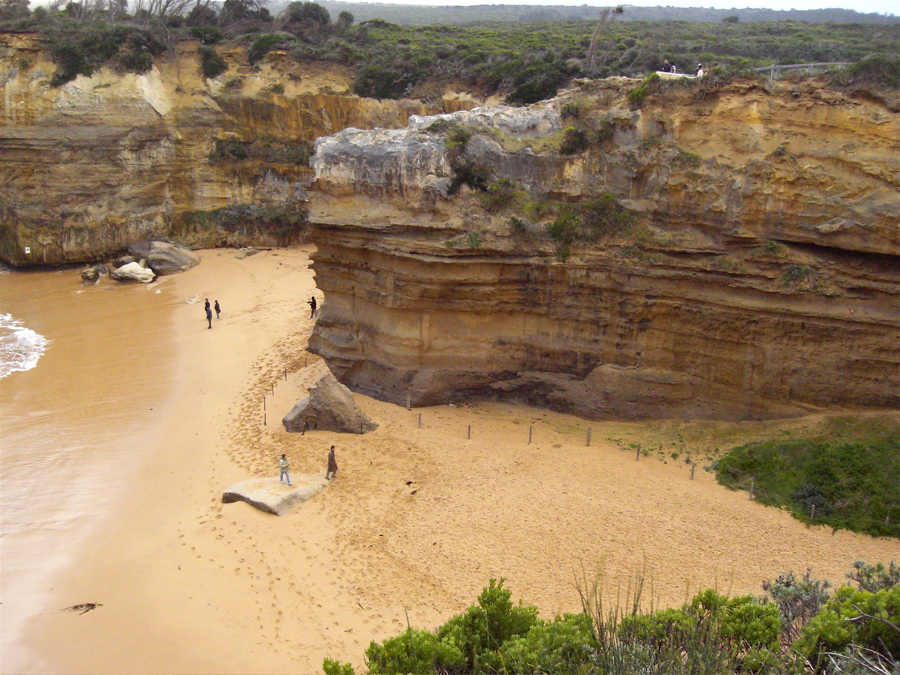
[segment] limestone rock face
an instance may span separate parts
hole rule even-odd
[[[243,501],[266,513],[282,516],[289,512],[293,507],[310,499],[320,492],[328,483],[323,474],[292,476],[292,486],[280,483],[278,479],[273,477],[253,479],[238,483],[231,486],[223,493],[222,502],[227,503]]]
[[[145,267],[136,262],[132,262],[111,271],[109,276],[114,280],[122,282],[131,282],[150,283],[157,277],[153,270]]]
[[[472,397],[521,401],[590,417],[657,416],[747,419],[797,415],[829,406],[900,407],[900,217],[898,157],[900,153],[900,117],[882,95],[846,95],[817,82],[725,85],[702,100],[688,89],[650,97],[638,111],[625,99],[630,86],[615,80],[580,84],[556,101],[525,109],[483,110],[412,119],[405,130],[345,131],[317,142],[309,204],[317,284],[326,295],[308,347],[325,358],[335,377],[355,391],[400,404],[433,405]],[[467,138],[457,159],[485,169],[493,181],[506,180],[540,208],[491,207],[492,193],[429,194],[426,187],[455,176],[445,138]],[[548,230],[565,204],[608,204],[610,200],[632,215],[628,227],[599,225],[591,240],[553,240]],[[589,147],[571,154],[560,153],[566,126],[588,129]],[[579,110],[578,118],[559,119],[566,103]]]
[[[283,53],[273,52],[256,68],[249,66],[243,48],[222,52],[230,70],[212,81],[200,74],[199,42],[177,42],[174,52],[156,60],[152,70],[142,75],[122,74],[106,68],[53,89],[49,84],[56,67],[41,50],[37,35],[0,33],[0,230],[0,259],[17,266],[62,264],[117,257],[130,243],[155,237],[170,237],[193,249],[227,246],[275,246],[297,242],[305,236],[304,187],[311,173],[307,158],[314,139],[350,127],[402,127],[411,115],[472,106],[464,101],[443,101],[436,105],[410,101],[378,101],[322,92],[348,89],[352,75],[337,67],[329,71],[311,64],[298,64]]]
[[[300,432],[314,429],[319,430],[361,434],[377,429],[377,424],[371,421],[358,407],[354,401],[352,392],[329,374],[320,379],[310,390],[309,395],[298,402],[284,418],[283,423],[288,432]]]

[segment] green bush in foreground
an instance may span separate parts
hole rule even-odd
[[[846,586],[838,589],[834,596],[810,622],[794,646],[806,659],[820,668],[826,663],[828,653],[844,653],[852,645],[871,651],[896,662],[900,660],[900,591],[900,584],[891,588],[880,590],[874,593]]]
[[[742,673],[799,674],[813,672],[844,673],[893,673],[900,667],[900,584],[893,573],[900,574],[897,563],[870,565],[860,560],[848,576],[862,587],[845,586],[829,599],[829,583],[812,579],[809,571],[799,579],[791,571],[763,584],[772,598],[748,596],[730,598],[708,588],[681,607],[649,612],[640,611],[642,580],[638,579],[629,611],[604,611],[598,585],[577,584],[584,610],[582,614],[567,614],[549,621],[538,618],[536,607],[512,603],[510,591],[493,578],[472,606],[434,631],[409,630],[380,644],[372,641],[365,655],[372,675],[441,674],[493,674],[552,673],[580,675],[719,675]],[[353,675],[352,667],[327,658],[322,665],[326,675]],[[862,589],[863,584],[874,584],[875,592]],[[874,670],[859,666],[863,662],[876,665]]]

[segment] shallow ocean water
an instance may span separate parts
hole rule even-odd
[[[0,273],[0,336],[8,372],[0,378],[0,561],[3,571],[0,583],[0,642],[4,672],[13,672],[27,657],[19,640],[26,621],[37,613],[62,609],[46,607],[47,594],[60,574],[70,574],[79,554],[102,532],[98,525],[110,514],[122,492],[135,484],[155,426],[153,419],[161,419],[174,378],[175,348],[170,336],[172,299],[164,280],[148,285],[121,286],[104,278],[97,286],[83,286],[77,270]]]

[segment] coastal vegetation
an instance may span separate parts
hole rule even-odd
[[[642,601],[645,579],[639,574],[628,591],[628,607],[605,607],[602,580],[581,576],[576,585],[583,612],[542,620],[537,607],[513,602],[503,580],[491,579],[474,604],[433,631],[412,629],[380,643],[373,641],[366,651],[366,663],[372,675],[393,675],[411,673],[554,673],[631,675],[636,673],[715,675],[726,673],[894,673],[900,663],[900,569],[893,560],[888,566],[857,561],[846,578],[856,584],[843,586],[830,594],[831,583],[813,578],[809,570],[799,578],[790,572],[764,582],[765,595],[728,597],[713,589],[703,590],[679,608],[644,610]],[[352,665],[325,658],[323,665],[325,675],[352,675]]]
[[[878,536],[900,536],[900,438],[896,430],[860,439],[788,439],[746,444],[733,449],[715,464],[718,481],[729,488],[752,490],[754,498],[761,503],[785,509],[801,520]]]
[[[451,82],[468,87],[481,96],[503,95],[510,104],[526,104],[551,97],[574,78],[621,76],[644,78],[667,60],[683,72],[692,72],[700,61],[712,77],[727,77],[766,65],[815,62],[845,62],[857,64],[834,77],[839,82],[868,81],[890,87],[898,86],[900,66],[896,25],[724,21],[692,23],[673,21],[624,21],[633,8],[611,15],[598,33],[594,20],[521,21],[419,26],[401,26],[375,17],[358,23],[351,12],[343,11],[334,19],[326,8],[314,2],[292,2],[275,15],[255,0],[229,0],[220,7],[181,0],[143,5],[129,15],[126,8],[93,0],[28,9],[28,2],[6,0],[0,7],[0,30],[37,31],[43,35],[48,52],[58,66],[51,83],[56,87],[105,65],[129,72],[147,72],[155,59],[180,39],[199,39],[205,48],[200,54],[204,76],[215,77],[225,72],[215,45],[244,44],[249,65],[256,64],[274,49],[282,50],[298,61],[321,61],[351,68],[355,72],[354,94],[378,98],[428,98],[440,95],[440,84]],[[646,80],[633,96],[642,99],[651,83]]]

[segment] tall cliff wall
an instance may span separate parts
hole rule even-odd
[[[338,69],[299,64],[276,51],[257,67],[250,67],[242,49],[220,50],[231,67],[214,81],[202,77],[197,43],[181,42],[145,75],[121,74],[105,69],[53,89],[49,83],[56,66],[48,61],[35,35],[0,33],[0,259],[21,266],[97,260],[115,254],[133,242],[154,235],[170,235],[193,247],[284,243],[297,234],[296,225],[303,220],[304,186],[310,175],[307,149],[315,138],[352,126],[367,128],[403,126],[410,115],[469,107],[465,101],[448,100],[436,106],[409,101],[376,101],[333,92],[347,92],[351,75]],[[231,151],[243,148],[256,149],[248,157]]]
[[[424,406],[471,396],[520,400],[594,417],[655,415],[733,419],[796,415],[824,406],[900,406],[900,162],[900,123],[894,107],[875,97],[851,97],[811,81],[790,84],[735,83],[711,94],[681,88],[655,95],[636,110],[625,97],[636,82],[584,83],[555,101],[525,109],[487,108],[430,118],[412,118],[406,130],[345,131],[317,141],[310,204],[316,278],[326,297],[309,345],[350,388],[390,401]],[[569,247],[549,237],[546,226],[570,203],[583,203],[609,193],[633,214],[633,225]],[[452,192],[460,167],[477,167],[514,184],[516,197],[499,208],[494,198],[504,185],[495,181],[488,193]],[[559,152],[572,129],[587,130],[588,147],[567,156]]]

